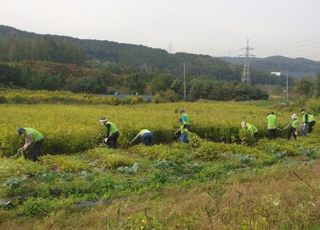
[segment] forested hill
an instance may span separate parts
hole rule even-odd
[[[125,44],[114,42],[97,40],[79,39],[70,37],[53,35],[42,35],[23,31],[10,27],[0,25],[0,61],[10,61],[33,60],[48,61],[64,63],[75,63],[79,65],[83,65],[89,61],[94,62],[99,64],[107,62],[111,62],[123,66],[128,66],[138,70],[143,70],[150,73],[158,72],[170,74],[176,76],[182,76],[182,63],[186,61],[188,75],[199,76],[205,76],[208,78],[216,80],[231,80],[240,81],[242,67],[225,61],[219,58],[214,58],[207,55],[199,55],[183,53],[170,54],[162,49],[155,49],[140,45]],[[267,72],[252,70],[252,83],[265,83],[269,77]],[[271,78],[267,81],[275,84],[284,83],[284,80],[280,78]]]
[[[313,76],[320,72],[320,62],[314,61],[308,59],[302,58],[291,58],[280,56],[273,56],[265,58],[251,58],[250,63],[252,67],[258,70],[270,72],[285,72],[287,67],[289,72],[290,76],[299,77],[309,76]],[[243,64],[243,60],[238,57],[222,57],[221,59],[230,63],[238,65]]]
[[[137,69],[143,69],[149,72],[168,72],[175,75],[181,75],[182,62],[187,61],[189,74],[196,75],[205,75],[214,76],[219,79],[223,77],[225,80],[239,78],[239,70],[235,66],[220,59],[204,55],[197,55],[182,53],[170,54],[166,51],[162,49],[155,49],[140,45],[125,44],[114,42],[97,40],[79,39],[70,37],[53,35],[42,35],[23,31],[7,26],[0,26],[0,47],[1,51],[0,59],[3,61],[36,60],[44,60],[60,62],[68,62],[81,64],[86,60],[95,60],[101,62],[112,62],[124,66],[131,66]]]

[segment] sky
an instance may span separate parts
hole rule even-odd
[[[290,57],[304,57],[320,61],[320,0],[169,0],[35,0],[0,0],[0,24],[15,27],[22,30],[45,34],[56,34],[82,38],[114,41],[123,43],[140,44],[155,48],[161,48],[173,52],[184,52],[202,54],[207,54],[213,56],[238,56],[243,52],[239,49],[246,46],[246,39],[250,38],[250,46],[254,48],[251,53],[258,57],[264,57],[274,55],[282,55]]]

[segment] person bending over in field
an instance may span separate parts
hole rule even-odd
[[[296,114],[292,114],[291,117],[291,119],[289,123],[284,129],[288,129],[288,137],[287,135],[288,141],[289,139],[290,141],[292,134],[293,136],[296,141],[298,134],[297,129],[299,122],[298,116]]]
[[[101,117],[99,120],[100,123],[106,127],[107,131],[107,136],[104,140],[104,143],[108,145],[111,148],[117,148],[117,141],[119,136],[119,132],[117,126],[113,123],[109,121],[104,117]]]
[[[41,148],[43,141],[44,138],[42,134],[38,131],[32,128],[18,128],[17,130],[17,134],[20,136],[24,136],[25,138],[25,142],[24,146],[19,149],[18,152],[22,151],[24,153],[24,157],[27,159],[30,159],[34,161],[37,161],[38,158],[41,154]],[[25,151],[27,150],[30,150],[29,152]],[[32,148],[31,151],[30,148],[31,148]]]
[[[134,144],[140,137],[140,142],[145,145],[147,146],[151,146],[152,144],[152,139],[153,135],[151,131],[147,129],[143,129],[130,141],[130,145]]]
[[[182,109],[180,112],[179,125],[181,125],[179,126],[184,125],[184,128],[188,130],[189,131],[190,131],[191,125],[189,117],[185,111],[185,110]]]
[[[247,129],[253,137],[256,137],[256,135],[258,131],[258,130],[253,124],[243,121],[242,120],[241,125],[242,129]]]

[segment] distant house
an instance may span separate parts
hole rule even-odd
[[[281,72],[271,72],[271,75],[277,76],[277,77],[281,76]]]

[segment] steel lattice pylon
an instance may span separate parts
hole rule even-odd
[[[245,51],[246,52],[242,55],[241,56],[245,58],[244,62],[244,66],[241,79],[241,83],[246,84],[251,84],[250,67],[249,61],[249,57],[253,56],[254,55],[250,54],[250,50],[253,50],[253,48],[250,48],[249,43],[249,39],[247,39],[247,47],[240,49]]]

